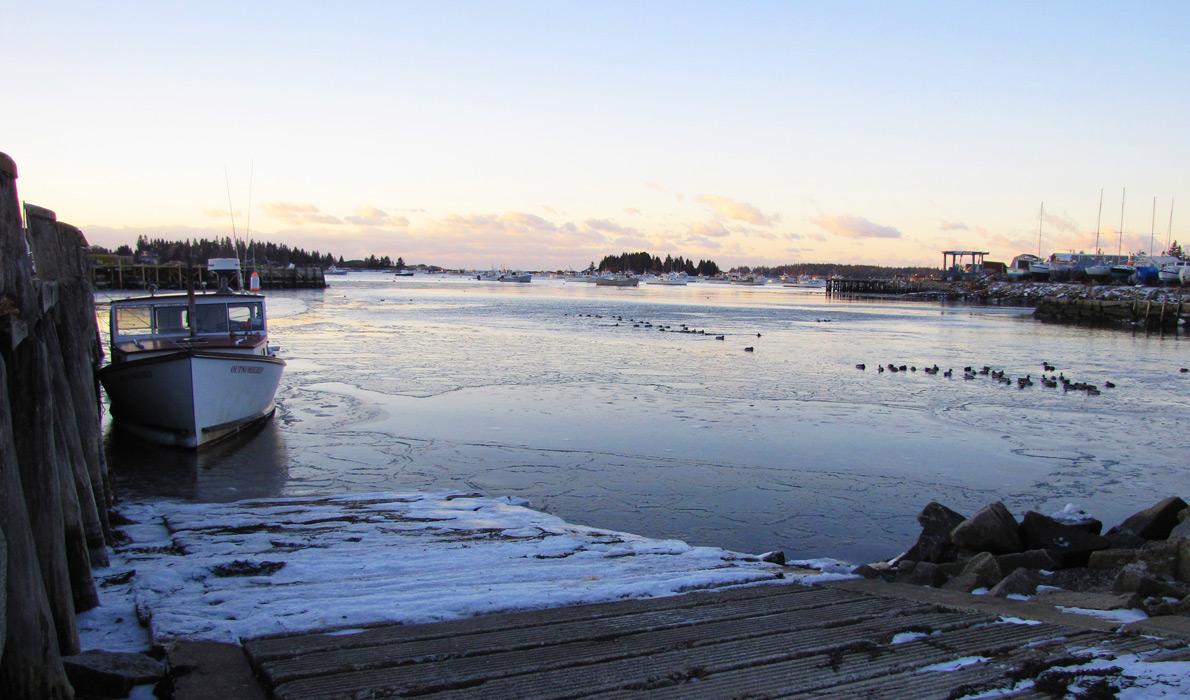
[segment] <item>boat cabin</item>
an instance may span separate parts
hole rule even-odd
[[[114,362],[130,359],[129,355],[150,352],[174,351],[183,346],[191,346],[197,343],[209,348],[223,347],[240,350],[259,347],[265,343],[267,330],[263,295],[219,293],[194,296],[194,315],[191,319],[188,297],[183,294],[133,298],[111,302],[110,336]]]

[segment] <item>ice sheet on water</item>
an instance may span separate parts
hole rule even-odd
[[[123,515],[138,523],[128,528],[139,537],[114,553],[111,575],[136,570],[125,584],[101,589],[102,607],[81,616],[85,647],[144,648],[148,642],[182,638],[228,641],[276,633],[391,623],[423,623],[498,611],[671,595],[691,590],[759,583],[814,579],[818,572],[789,575],[787,569],[725,550],[569,524],[559,518],[500,499],[445,492],[428,493],[374,493],[335,497],[284,498],[223,504],[158,501],[126,504]],[[149,635],[135,629],[118,638],[116,619],[131,623],[138,614],[149,621]]]

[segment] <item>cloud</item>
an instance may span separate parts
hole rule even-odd
[[[722,238],[730,235],[731,231],[725,227],[723,223],[717,220],[712,220],[705,223],[693,225],[690,229],[690,235],[705,238]]]
[[[210,208],[201,210],[202,215],[206,217],[225,220],[229,219],[229,212],[225,209]],[[237,220],[242,216],[241,212],[236,211],[234,214]]]
[[[338,225],[343,222],[335,216],[321,212],[315,205],[307,203],[272,202],[261,205],[267,215],[293,225],[317,224],[322,225]]]
[[[943,231],[965,231],[971,229],[967,224],[960,222],[954,222],[942,221],[939,228]]]
[[[407,218],[402,216],[393,217],[383,210],[369,205],[358,207],[354,215],[345,217],[346,221],[359,226],[407,226],[409,222]]]
[[[1065,215],[1046,213],[1044,219],[1045,224],[1049,225],[1061,231],[1072,233],[1078,233],[1078,228],[1077,223],[1071,218]]]
[[[718,195],[703,194],[697,196],[696,201],[706,205],[720,217],[725,219],[743,221],[751,224],[768,226],[780,221],[780,216],[776,214],[766,215],[758,208],[751,204]]]
[[[837,236],[849,238],[899,238],[903,235],[897,228],[893,227],[880,225],[862,217],[846,215],[840,216],[828,216],[824,215],[811,220],[825,230]]]
[[[631,215],[641,215],[642,211],[636,208],[629,207],[624,209],[624,213]]]
[[[623,235],[630,235],[634,236],[639,235],[639,231],[630,227],[626,227],[608,219],[589,219],[584,223],[589,229],[602,232]]]
[[[691,234],[680,242],[685,246],[700,246],[705,249],[714,250],[720,250],[722,247],[721,243],[701,235]]]

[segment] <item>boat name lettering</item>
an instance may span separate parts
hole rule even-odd
[[[236,365],[231,367],[230,372],[233,374],[260,374],[264,371],[262,367]]]

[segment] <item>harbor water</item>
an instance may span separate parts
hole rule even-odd
[[[443,276],[397,278],[376,272],[332,278],[328,290],[269,291],[270,337],[287,363],[275,418],[251,433],[195,454],[157,448],[108,429],[105,449],[123,498],[172,497],[219,503],[257,496],[444,489],[519,498],[571,522],[751,552],[782,549],[792,558],[831,556],[857,562],[893,556],[912,542],[918,530],[913,516],[932,499],[965,513],[1000,499],[1018,516],[1030,508],[1048,513],[1074,502],[1110,524],[1184,487],[1190,450],[1190,375],[1177,371],[1189,363],[1184,337],[1040,324],[1024,309],[826,299],[819,290],[701,284],[612,288],[541,278],[525,286]],[[1100,385],[1100,396],[1040,386],[1043,360],[1071,379]],[[1033,376],[1031,388],[961,377],[967,365]],[[952,379],[920,371],[934,365],[956,369]],[[877,364],[915,366],[917,371],[878,373]],[[106,308],[100,298],[100,326],[106,328]]]

